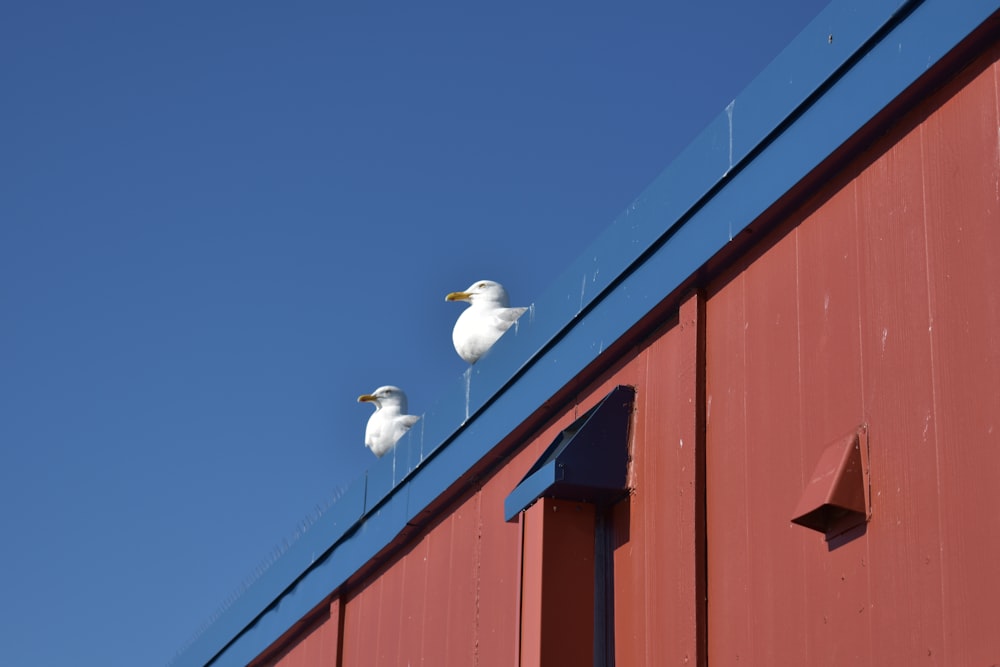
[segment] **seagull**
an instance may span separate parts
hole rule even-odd
[[[488,280],[481,280],[474,283],[464,291],[450,293],[445,297],[446,301],[466,301],[471,304],[459,317],[453,330],[452,337],[456,351],[462,359],[471,364],[475,363],[517,320],[528,309],[524,307],[509,307],[509,300],[507,292],[501,284]]]
[[[377,457],[381,457],[395,447],[398,440],[419,420],[418,416],[405,414],[407,407],[407,398],[402,390],[394,386],[382,386],[370,394],[364,394],[358,397],[358,402],[369,402],[374,404],[375,412],[368,420],[364,443]]]

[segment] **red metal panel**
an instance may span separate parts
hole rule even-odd
[[[445,665],[464,665],[473,663],[475,636],[476,549],[478,514],[478,495],[472,495],[422,537],[419,543],[376,575],[372,581],[348,602],[345,619],[344,665],[395,665],[409,661]]]
[[[937,664],[944,646],[940,618],[940,539],[936,487],[936,462],[929,330],[927,258],[923,216],[923,175],[919,127],[896,141],[879,159],[864,170],[857,179],[860,242],[863,392],[870,427],[873,504],[874,518],[869,530],[871,598],[870,613],[876,638],[870,651],[875,665],[927,663]]]
[[[637,548],[631,537],[631,498],[615,504],[612,514],[613,537],[615,648],[616,665],[642,665],[644,660],[646,632],[644,606],[645,600],[643,592],[644,554],[642,548]]]
[[[826,444],[853,431],[865,418],[861,394],[862,374],[856,196],[853,182],[831,196],[796,229],[798,251],[799,283],[800,437],[805,475],[810,474]],[[806,603],[804,628],[808,649],[808,665],[874,665],[869,655],[872,636],[869,613],[868,554],[867,536],[844,540],[831,550],[823,536],[794,527],[789,531],[802,553],[804,569],[802,585]]]
[[[995,63],[933,114],[922,127],[922,145],[926,187],[924,194],[930,273],[930,334],[935,413],[930,426],[937,444],[935,467],[937,473],[942,581],[944,661],[952,665],[995,664],[1000,658],[996,637],[997,602],[1000,597],[1000,569],[996,565],[1000,547],[1000,495],[996,479],[1000,466],[1000,325],[1000,165],[996,136],[1000,121],[997,110],[998,67]]]
[[[428,631],[425,627],[424,610],[424,600],[426,596],[427,572],[429,565],[428,554],[428,541],[424,538],[410,547],[393,569],[401,571],[401,589],[399,601],[399,627],[397,640],[398,646],[398,664],[420,664],[423,638]]]
[[[541,664],[542,654],[542,622],[543,614],[542,585],[544,570],[544,562],[541,552],[544,543],[545,513],[543,505],[548,501],[542,498],[538,503],[521,513],[519,520],[522,530],[522,553],[519,642],[517,667],[536,667]]]
[[[627,555],[616,556],[616,658],[618,664],[699,664],[698,624],[699,598],[699,559],[704,555],[696,542],[696,513],[701,485],[696,485],[697,462],[696,453],[701,443],[697,406],[699,323],[699,297],[692,297],[682,306],[680,322],[665,331],[646,351],[645,383],[639,385],[637,419],[644,426],[633,442],[633,491],[630,501]]]
[[[504,522],[503,511],[504,499],[519,482],[526,472],[521,466],[507,465],[485,484],[480,495],[482,515],[479,544],[480,559],[478,589],[477,662],[479,666],[508,667],[517,663],[518,606],[520,581],[520,528],[518,524]],[[521,455],[517,460],[530,466],[533,461]],[[539,447],[545,441],[538,439]]]
[[[477,570],[479,509],[478,493],[454,509],[447,521],[451,524],[445,540],[432,533],[430,547],[427,586],[424,601],[425,630],[422,656],[427,664],[454,665],[474,665],[475,647]]]
[[[321,666],[336,667],[338,653],[340,601],[335,599],[319,617],[307,626],[288,648],[275,658],[266,659],[260,664],[273,665],[277,667],[317,667]]]
[[[451,565],[454,525],[450,516],[446,517],[423,538],[426,548],[424,553],[428,563],[425,574],[424,596],[421,601],[423,608],[422,625],[427,631],[423,635],[420,645],[420,655],[427,664],[448,664],[447,637],[450,619],[449,596],[449,572]]]
[[[593,665],[595,507],[589,504],[543,498],[520,515],[524,527],[522,573],[520,667],[557,667],[563,665]]]
[[[752,663],[752,637],[750,629],[750,577],[747,528],[748,524],[746,463],[747,449],[746,415],[745,278],[739,274],[706,302],[706,485],[708,589],[708,644],[709,664]]]
[[[344,624],[342,655],[342,663],[344,667],[350,667],[367,664],[372,660],[369,648],[370,643],[374,640],[367,627],[379,611],[378,604],[381,581],[376,577],[347,599],[343,608]]]
[[[781,238],[768,252],[766,260],[752,263],[745,272],[744,299],[746,474],[748,523],[745,531],[749,571],[749,593],[752,603],[749,621],[753,655],[758,664],[808,664],[804,628],[805,598],[801,584],[804,578],[801,550],[789,528],[790,510],[796,506],[805,474],[800,446],[799,367],[797,236],[793,234]]]
[[[406,564],[408,559],[403,557],[395,567],[388,568],[380,577],[382,585],[380,589],[379,610],[372,627],[373,639],[367,648],[373,658],[369,664],[376,665],[399,665],[399,638],[402,630],[399,613],[403,600]]]
[[[441,629],[425,628],[425,599],[427,595],[427,574],[430,563],[428,556],[429,544],[428,539],[421,539],[406,550],[386,573],[390,579],[383,593],[383,616],[389,623],[380,623],[380,634],[387,646],[395,643],[394,654],[387,651],[382,660],[382,664],[419,664],[422,656],[422,645],[428,633],[433,635]]]

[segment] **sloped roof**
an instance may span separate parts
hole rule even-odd
[[[178,666],[246,665],[403,533],[426,521],[428,507],[487,456],[495,446],[623,336],[657,305],[738,238],[748,225],[785,195],[998,9],[999,0],[835,0],[776,58],[538,299],[519,325],[517,335],[503,337],[488,357],[471,368],[465,382],[440,398],[412,432],[399,443],[395,454],[378,461],[172,663]]]

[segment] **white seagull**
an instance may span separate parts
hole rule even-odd
[[[375,412],[369,419],[365,433],[365,444],[377,457],[381,457],[395,446],[398,440],[419,420],[418,416],[405,414],[407,410],[407,398],[402,390],[394,386],[382,386],[370,394],[364,394],[358,397],[358,402],[369,402],[374,404]]]
[[[471,304],[459,317],[453,329],[452,337],[455,348],[461,358],[471,364],[475,363],[517,320],[527,309],[526,307],[509,307],[509,296],[501,284],[488,280],[479,280],[464,291],[450,293],[445,297],[446,301],[466,301]]]

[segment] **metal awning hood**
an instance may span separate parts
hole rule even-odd
[[[597,405],[575,421],[556,438],[504,502],[505,520],[512,521],[521,512],[541,497],[549,497],[602,504],[614,501],[623,496],[626,491],[629,434],[635,391],[633,387],[621,385],[613,390]]]

